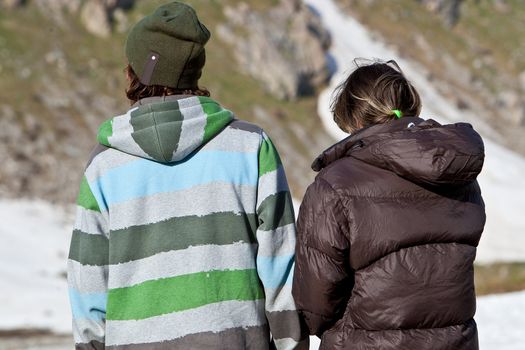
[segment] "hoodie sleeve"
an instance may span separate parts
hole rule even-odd
[[[109,230],[107,210],[102,210],[96,197],[98,193],[92,189],[85,174],[80,186],[77,204],[76,220],[71,241],[68,262],[68,281],[69,293],[73,322],[73,330],[76,349],[89,350],[105,349],[105,327],[107,296],[107,277],[109,258],[109,245],[108,234]]]
[[[265,292],[266,302],[266,315],[275,345],[278,350],[297,349],[308,349],[308,337],[302,327],[291,292],[291,286],[294,262],[296,234],[295,227],[295,220],[292,201],[283,167],[279,156],[273,144],[266,134],[262,133],[262,141],[259,151],[259,175],[256,212],[258,219],[257,240],[259,245],[257,255],[257,270]]]
[[[353,285],[353,273],[350,268],[348,259],[349,243],[347,239],[345,211],[338,195],[327,182],[318,177],[314,183],[308,188],[301,206],[298,221],[297,253],[293,285],[293,294],[299,311],[308,328],[310,334],[319,336],[341,318],[345,310],[347,300]]]

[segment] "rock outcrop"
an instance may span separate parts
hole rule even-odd
[[[80,18],[83,24],[87,30],[91,33],[100,37],[107,37],[111,34],[111,30],[110,13],[107,7],[106,1],[95,1],[88,1],[81,9]]]
[[[461,4],[465,0],[417,0],[426,6],[429,10],[442,16],[446,25],[452,27],[457,23],[460,17]]]
[[[8,9],[8,10],[19,7],[20,6],[24,4],[26,2],[23,0],[0,0],[0,8]]]
[[[0,0],[0,8],[11,10],[29,3],[32,3],[38,7],[42,13],[53,19],[56,24],[63,27],[65,24],[65,19],[64,15],[71,15],[80,16],[80,19],[87,31],[94,35],[105,38],[109,36],[112,32],[114,27],[121,32],[128,28],[122,28],[122,24],[128,20],[121,13],[133,7],[135,0],[55,0],[51,1],[47,0]]]
[[[82,173],[91,150],[96,143],[95,137],[98,126],[104,119],[126,110],[130,106],[124,94],[125,78],[122,69],[125,63],[121,54],[123,43],[122,36],[112,35],[103,40],[94,40],[88,32],[77,29],[81,14],[90,3],[101,4],[110,16],[100,15],[103,20],[112,22],[111,31],[120,31],[148,11],[141,5],[127,11],[132,2],[110,0],[103,2],[96,0],[27,0],[27,6],[32,7],[31,11],[12,9],[10,15],[15,23],[34,9],[39,11],[39,21],[28,23],[28,30],[19,35],[25,45],[20,53],[11,49],[14,42],[0,39],[0,69],[2,93],[0,99],[0,198],[27,197],[62,203],[74,203]],[[296,196],[300,197],[314,174],[306,170],[311,160],[332,141],[318,124],[314,97],[296,104],[280,104],[270,106],[274,100],[255,87],[257,98],[222,96],[218,98],[226,105],[239,104],[235,109],[239,115],[264,127],[272,137],[280,140],[279,149],[287,166],[289,182]],[[310,23],[317,19],[308,12],[302,13],[301,3],[283,2],[282,17],[297,14],[300,18],[279,19],[291,27],[279,26],[283,33],[273,34],[295,50],[304,56],[300,64],[316,74],[319,81],[326,79],[324,48],[330,43],[321,30],[312,25],[313,32],[305,30],[305,19],[300,17],[308,14]],[[219,80],[213,90],[214,96],[220,96],[218,91],[229,89],[243,89],[242,83],[252,84],[252,79],[244,75]],[[225,5],[218,3],[209,12],[201,11],[205,23],[210,23],[218,7],[221,11]],[[208,59],[213,67],[230,64],[235,60],[230,56],[224,61],[216,56]],[[7,37],[18,35],[15,26],[5,25]],[[319,66],[305,64],[310,57],[318,54]],[[286,38],[293,27],[298,25],[303,33],[293,33],[293,39]],[[43,40],[38,46],[38,55],[28,48],[38,40]],[[274,0],[264,1],[256,8],[275,6]],[[39,33],[40,28],[52,29],[47,40],[47,32]],[[228,50],[227,45],[221,42],[220,50]],[[273,69],[271,62],[260,69]],[[296,69],[291,60],[286,61],[289,67]],[[318,47],[313,52],[310,46]],[[297,45],[305,46],[298,50]]]
[[[262,83],[268,92],[281,99],[294,99],[300,96],[312,94],[328,80],[330,74],[327,53],[330,42],[330,35],[323,27],[318,17],[306,6],[299,0],[282,0],[279,5],[263,13],[255,11],[247,3],[241,3],[235,7],[226,7],[224,11],[229,23],[221,25],[217,28],[218,35],[225,41],[231,44],[237,62],[241,69]]]

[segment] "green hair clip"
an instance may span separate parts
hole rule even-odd
[[[393,110],[392,111],[392,112],[398,119],[402,117],[403,115],[403,114],[400,110],[396,109],[395,109]]]

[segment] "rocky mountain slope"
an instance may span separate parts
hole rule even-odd
[[[95,143],[96,130],[103,120],[126,111],[123,44],[130,25],[165,1],[101,0],[0,0],[0,181],[0,197],[37,197],[69,204],[75,197],[81,172],[88,154]],[[332,138],[321,128],[317,113],[317,95],[335,69],[333,60],[326,56],[331,40],[315,12],[298,0],[233,0],[217,1],[193,0],[188,2],[196,7],[203,20],[214,33],[208,48],[208,61],[202,82],[217,99],[236,112],[239,117],[253,121],[264,127],[276,142],[284,158],[294,194],[299,199],[314,175],[309,169],[310,162],[320,151],[332,143]],[[440,92],[468,115],[485,121],[494,140],[525,155],[525,63],[524,30],[525,5],[519,0],[464,1],[460,0],[401,0],[394,2],[371,0],[337,0],[343,10],[357,18],[396,49],[399,55],[412,61]]]
[[[498,0],[476,1],[450,0],[410,0],[388,1],[366,0],[337,0],[343,11],[356,18],[380,38],[396,50],[400,56],[415,63],[418,69],[441,94],[463,111],[466,119],[479,120],[489,125],[491,137],[497,142],[525,156],[525,60],[525,43],[522,39],[525,35],[525,2],[517,0]]]
[[[246,3],[240,2],[234,6],[226,6],[224,12],[227,22],[218,26],[218,35],[232,46],[236,60],[242,70],[263,83],[263,87],[274,96],[283,99],[294,100],[302,96],[307,96],[315,94],[317,88],[327,82],[330,74],[327,58],[326,51],[330,45],[330,35],[323,26],[318,16],[299,0],[283,1],[277,6],[263,12],[256,11]]]
[[[0,197],[37,197],[61,203],[71,203],[74,199],[82,170],[88,155],[95,143],[95,135],[99,124],[105,119],[124,112],[129,107],[124,94],[125,82],[123,69],[126,64],[123,49],[126,33],[130,25],[165,1],[69,0],[44,1],[36,0],[25,1],[3,0],[0,4],[0,141]],[[274,25],[281,29],[279,34],[264,42],[264,48],[275,58],[264,66],[265,74],[256,74],[258,61],[238,62],[239,53],[248,50],[261,35],[254,32],[249,40],[239,38],[238,43],[229,43],[224,33],[229,30],[230,37],[238,37],[241,32],[250,28],[249,23],[237,22],[234,28],[225,29],[233,10],[239,5],[238,1],[196,1],[187,1],[194,6],[214,34],[207,51],[208,59],[202,82],[216,98],[242,118],[261,124],[275,141],[285,161],[294,196],[300,197],[313,175],[309,168],[310,161],[333,140],[318,126],[315,94],[328,78],[328,63],[324,54],[329,42],[318,23],[307,7],[294,0],[270,1],[248,1],[242,5],[252,18],[258,18],[259,28],[270,15]]]

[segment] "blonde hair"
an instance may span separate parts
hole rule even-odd
[[[404,75],[396,62],[392,60],[385,62],[374,62],[362,65],[355,60],[356,68],[345,81],[336,90],[336,97],[333,101],[331,107],[335,122],[342,130],[350,133],[362,128],[377,124],[387,123],[397,118],[395,110],[399,111],[400,115],[418,117],[421,111],[421,100],[417,91]]]

